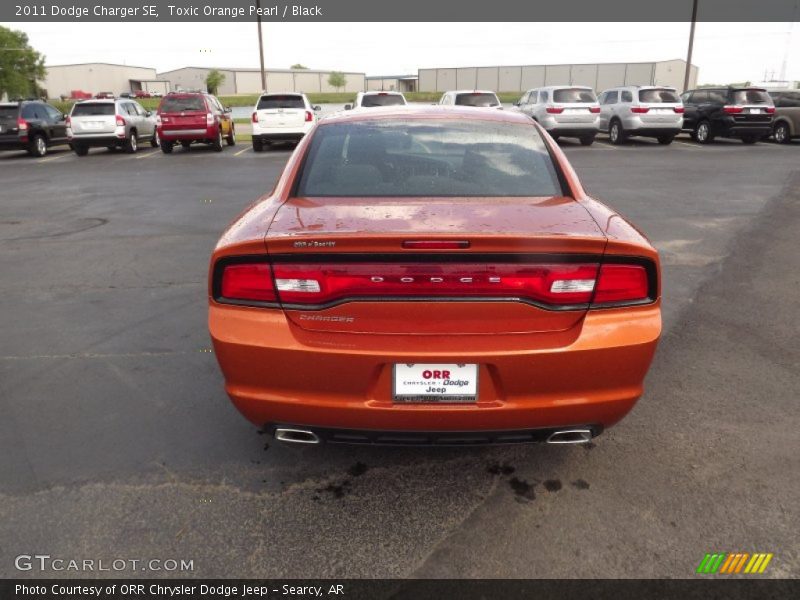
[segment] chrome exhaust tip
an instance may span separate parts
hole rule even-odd
[[[276,428],[274,434],[276,440],[289,443],[308,444],[320,444],[320,439],[313,431],[289,428]]]
[[[592,431],[589,429],[569,429],[554,432],[547,438],[546,443],[551,444],[582,444],[590,442],[592,438]]]

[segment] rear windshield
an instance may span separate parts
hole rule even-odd
[[[305,109],[305,104],[303,99],[301,96],[291,95],[272,95],[270,96],[262,96],[259,100],[257,107],[258,110],[265,109],[291,108],[292,109]]]
[[[314,136],[298,187],[298,196],[403,197],[449,197],[553,196],[562,195],[553,163],[540,136],[532,126],[486,121],[450,120],[381,120],[373,122],[336,123],[322,126]]]
[[[386,106],[405,105],[404,98],[397,94],[373,94],[371,95],[366,95],[362,97],[362,107],[377,107]]]
[[[455,103],[456,105],[480,107],[487,107],[498,106],[499,104],[497,97],[492,93],[464,93],[456,95]]]
[[[0,120],[14,120],[17,118],[18,110],[19,110],[17,106],[0,106]]]
[[[675,91],[663,89],[647,89],[639,91],[639,101],[643,103],[680,103],[680,99]]]
[[[70,115],[77,117],[84,116],[105,116],[114,115],[116,112],[115,104],[111,103],[88,103],[84,102],[75,104]]]
[[[187,96],[179,97],[167,97],[163,99],[159,111],[168,113],[175,112],[201,111],[205,113],[206,107],[203,98],[199,96]]]
[[[737,105],[752,104],[762,104],[771,102],[769,95],[765,91],[759,90],[734,90],[732,93],[733,98],[732,99],[733,103]]]
[[[553,92],[553,101],[557,103],[596,103],[597,99],[593,91],[582,89],[560,89]]]

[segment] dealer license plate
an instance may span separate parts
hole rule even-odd
[[[478,368],[476,364],[395,364],[393,374],[393,397],[395,402],[402,403],[473,403],[477,401],[478,379]]]

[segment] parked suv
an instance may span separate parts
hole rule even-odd
[[[259,152],[265,147],[276,141],[299,141],[312,128],[316,121],[315,112],[320,110],[320,106],[312,106],[304,93],[263,93],[258,100],[252,114],[252,143],[254,151]]]
[[[85,156],[91,147],[103,146],[113,150],[119,147],[130,153],[137,153],[139,140],[148,140],[154,148],[158,146],[158,136],[155,119],[151,112],[146,110],[133,99],[117,98],[119,99],[93,99],[74,104],[67,120],[67,134],[72,148],[78,156]]]
[[[45,156],[49,147],[67,143],[66,123],[65,116],[53,106],[41,101],[0,102],[0,150],[27,150],[30,155],[38,157]]]
[[[533,118],[556,140],[561,136],[579,138],[581,145],[592,145],[599,128],[599,117],[600,109],[596,96],[591,88],[582,86],[550,86],[527,91],[515,105],[522,112]]]
[[[774,103],[775,109],[772,133],[775,141],[779,143],[789,143],[792,138],[800,137],[800,90],[796,89],[792,90],[770,90],[769,94]]]
[[[624,143],[631,136],[655,137],[660,144],[670,144],[683,127],[684,106],[675,89],[670,87],[650,86],[625,86],[606,90],[600,94],[599,129],[608,132],[610,141],[614,144]]]
[[[355,101],[351,104],[346,104],[344,108],[347,110],[358,108],[383,107],[388,106],[406,106],[407,102],[403,94],[399,92],[389,91],[368,91],[366,92],[358,92]]]
[[[215,151],[223,151],[223,137],[229,146],[235,145],[235,130],[230,108],[223,106],[216,97],[210,94],[197,92],[168,93],[160,102],[157,114],[158,131],[162,151],[167,154],[171,153],[175,143],[180,143],[187,151],[192,143],[201,143],[210,144]]]
[[[765,90],[760,88],[746,88],[724,87],[722,88],[706,88],[686,91],[681,97],[685,106],[684,129],[690,132],[694,140],[701,144],[710,143],[716,137],[739,138],[746,144],[751,144],[772,133],[772,123],[775,110],[772,100]]]
[[[494,91],[480,90],[461,90],[459,91],[448,91],[443,94],[439,102],[440,105],[453,106],[484,107],[489,107],[498,109],[502,109],[502,105]]]

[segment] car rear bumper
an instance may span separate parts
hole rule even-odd
[[[115,133],[101,133],[103,134],[79,135],[73,135],[69,139],[70,145],[93,146],[106,146],[123,144],[125,141],[124,132],[121,137]]]
[[[215,127],[184,129],[171,129],[163,127],[158,129],[159,136],[162,141],[174,142],[187,141],[212,140],[217,138],[217,131]]]
[[[255,140],[259,140],[263,142],[280,141],[299,141],[305,136],[305,132],[291,131],[293,132],[273,132],[257,134],[253,133],[252,138]]]
[[[212,304],[209,313],[209,325],[215,352],[226,381],[226,390],[237,408],[258,427],[281,422],[319,428],[417,432],[481,432],[557,428],[589,424],[598,428],[610,427],[628,413],[642,393],[644,380],[661,332],[660,305],[592,311],[575,326],[566,331],[532,334],[428,336],[378,335],[305,331],[290,323],[281,311]],[[478,402],[469,404],[401,404],[392,402],[392,379],[394,363],[477,363],[479,374]]]
[[[649,126],[631,130],[626,130],[625,133],[630,136],[652,137],[671,136],[677,136],[682,130],[681,126],[669,125],[671,126]]]
[[[570,125],[568,126],[560,125],[558,126],[547,130],[550,135],[569,137],[582,137],[591,135],[595,135],[600,131],[596,126],[576,125]]]
[[[4,136],[0,137],[0,150],[8,150],[27,149],[29,141],[27,137],[25,138],[20,138],[17,134],[12,136]]]

